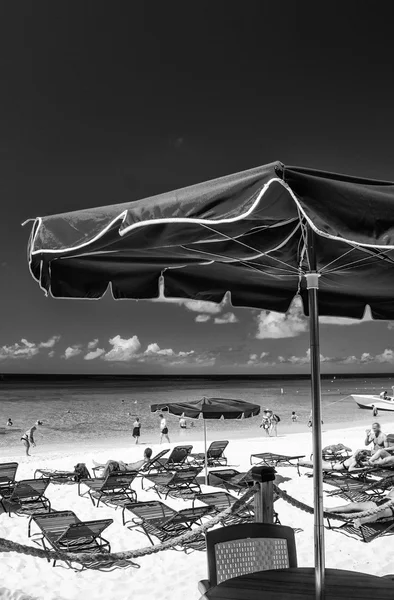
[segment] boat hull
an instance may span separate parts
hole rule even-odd
[[[359,407],[363,409],[367,409],[371,410],[373,405],[375,407],[380,411],[394,411],[394,398],[389,398],[385,400],[381,398],[377,395],[359,395],[353,394],[349,396],[356,402]]]

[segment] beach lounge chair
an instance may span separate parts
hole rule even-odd
[[[305,458],[305,455],[301,455],[291,456],[284,455],[271,453],[266,452],[266,453],[251,454],[250,459],[250,464],[259,465],[264,465],[272,467],[283,466],[289,466],[296,467],[299,476],[300,476],[299,465],[299,460]],[[258,461],[253,463],[253,459],[257,459]],[[291,461],[297,460],[298,461],[295,463]]]
[[[3,489],[11,488],[15,482],[15,478],[18,467],[18,462],[10,462],[8,463],[0,463],[0,494]]]
[[[95,506],[95,499],[98,507],[100,502],[107,505],[112,505],[119,506],[126,502],[133,502],[137,500],[137,494],[130,486],[138,474],[135,470],[130,472],[112,472],[105,479],[101,478],[94,478],[80,481],[78,485],[78,495],[82,497],[88,495]],[[81,494],[81,486],[83,484],[89,489]]]
[[[203,595],[211,588],[231,578],[246,574],[253,573],[257,571],[297,567],[297,560],[294,531],[291,527],[262,523],[246,523],[241,525],[237,525],[211,530],[206,533],[208,572],[208,579],[198,582],[198,589]]]
[[[386,491],[394,487],[394,475],[392,475],[383,479],[375,481],[371,480],[363,481],[352,480],[352,479],[342,482],[336,484],[338,489],[328,492],[326,496],[336,496],[354,502],[362,502],[370,500],[372,501],[380,499],[385,496]]]
[[[228,491],[234,491],[237,493],[243,492],[249,487],[255,483],[252,478],[251,469],[247,472],[240,472],[235,469],[222,469],[220,470],[211,471],[208,475],[208,485],[215,487],[223,487]]]
[[[45,478],[50,479],[51,483],[58,484],[66,484],[75,483],[82,479],[91,478],[91,476],[85,465],[83,464],[84,468],[83,477],[79,477],[79,472],[77,468],[81,465],[81,463],[75,467],[73,471],[56,470],[52,469],[43,468],[37,469],[34,473],[34,478]]]
[[[87,568],[106,571],[125,566],[139,566],[132,562],[123,560],[115,563],[96,560],[97,554],[103,554],[111,552],[110,543],[102,537],[102,533],[114,520],[106,519],[82,522],[72,511],[54,511],[45,515],[32,515],[29,524],[28,534],[35,541],[40,542],[45,550],[51,549],[64,552],[83,553],[91,554],[91,561],[86,561],[83,565],[66,560],[67,565],[77,571],[81,571]],[[31,528],[34,523],[39,528],[40,532],[31,535]],[[59,559],[55,559],[52,563],[54,567]]]
[[[45,497],[45,492],[51,480],[42,478],[44,479],[36,479],[22,480],[14,484],[13,487],[1,490],[0,495],[0,504],[3,508],[4,512],[8,512],[9,516],[14,512],[19,515],[21,514],[46,513],[51,511],[51,504],[48,498]],[[16,510],[10,510],[16,507]]]
[[[149,474],[145,476],[152,484],[147,490],[153,489],[161,499],[161,495],[163,495],[165,500],[169,496],[179,498],[194,498],[195,495],[201,493],[201,488],[196,478],[202,469],[197,467],[189,467],[188,469],[184,469],[173,472],[157,473]]]
[[[179,469],[184,467],[187,459],[190,454],[193,447],[192,445],[183,445],[174,447],[170,455],[166,458],[157,458],[153,464],[155,465],[157,471],[160,472],[175,470]]]
[[[338,526],[332,525],[332,521],[335,521],[335,517],[333,514],[332,517],[326,517],[328,526],[329,529],[346,535],[355,539],[358,539],[366,543],[370,542],[377,538],[394,532],[394,517],[387,518],[387,517],[377,520],[379,521],[362,524],[360,528],[355,527],[353,523],[354,516],[349,516],[349,520]]]
[[[208,466],[212,467],[217,466],[227,465],[227,459],[224,454],[224,451],[230,442],[223,440],[221,441],[216,441],[212,442],[207,450],[207,462]],[[205,463],[205,453],[190,454],[190,461],[191,463],[202,467]]]
[[[237,498],[226,492],[212,492],[210,493],[205,493],[197,495],[193,500],[192,506],[194,507],[195,503],[197,500],[211,507],[214,513],[217,514],[232,506],[237,500]],[[251,499],[249,503],[241,507],[234,513],[223,519],[222,524],[225,525],[236,524],[242,522],[254,521],[254,510],[253,499]]]
[[[201,522],[201,519],[208,515],[211,511],[210,507],[201,507],[176,511],[160,501],[151,501],[127,504],[123,507],[122,516],[123,524],[127,526],[130,530],[134,529],[143,533],[147,536],[153,546],[155,541],[151,538],[156,538],[161,542],[165,542],[191,530],[194,524]],[[175,550],[180,550],[187,553],[194,550],[205,550],[205,537],[201,534],[197,538],[190,542],[186,542],[174,547]],[[126,518],[126,512],[132,513],[135,516],[128,520]]]

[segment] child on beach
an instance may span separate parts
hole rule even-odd
[[[372,410],[373,417],[377,417],[378,415],[378,410],[376,406],[374,405],[371,406]]]
[[[261,427],[265,430],[266,434],[266,435],[270,436],[271,425],[271,421],[270,417],[269,412],[268,410],[264,410],[263,417],[261,424],[260,425],[260,429]]]
[[[168,443],[170,443],[170,441],[168,433],[168,429],[167,425],[166,420],[163,415],[164,414],[160,414],[159,416],[161,420],[160,423],[160,433],[161,431],[160,440],[160,444],[162,443],[163,437],[167,440]]]
[[[36,444],[34,440],[34,433],[37,429],[37,426],[41,426],[43,422],[39,421],[36,421],[36,423],[22,435],[21,440],[23,443],[25,447],[27,457],[28,456],[30,456],[29,451],[31,445],[35,448]]]
[[[132,435],[135,439],[135,443],[138,444],[140,435],[141,425],[139,418],[136,418],[136,419],[133,425],[133,430]]]
[[[298,416],[294,410],[291,415],[291,419],[293,423],[297,422],[298,420]]]

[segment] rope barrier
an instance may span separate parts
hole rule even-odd
[[[232,514],[235,514],[240,508],[246,504],[249,499],[255,492],[255,488],[253,486],[230,506],[199,527],[184,533],[160,544],[130,551],[103,554],[60,552],[61,551],[48,550],[20,544],[0,537],[0,552],[14,552],[48,560],[62,560],[66,562],[75,562],[80,564],[91,563],[93,555],[95,561],[105,563],[114,562],[130,559],[138,558],[146,555],[150,555],[165,550],[170,549],[182,544],[189,543],[198,538],[209,529]]]

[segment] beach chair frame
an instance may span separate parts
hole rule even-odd
[[[43,468],[41,469],[36,469],[34,473],[34,478],[45,478],[50,480],[54,484],[60,484],[64,483],[68,484],[71,483],[75,483],[75,471],[67,471],[48,469]]]
[[[213,512],[217,514],[230,507],[237,501],[237,498],[229,493],[224,491],[222,492],[211,492],[198,495],[193,499],[192,506],[194,507],[197,500],[211,507]],[[236,513],[232,513],[221,521],[222,525],[237,524],[250,521],[254,521],[255,517],[253,501],[252,497],[248,504],[239,508]]]
[[[192,498],[197,494],[201,494],[201,489],[200,485],[196,479],[197,475],[201,472],[201,468],[197,467],[189,467],[188,469],[184,469],[173,472],[163,473],[156,473],[145,476],[153,484],[147,490],[153,489],[158,495],[161,498],[167,499],[169,495],[176,498]]]
[[[22,480],[15,483],[11,489],[1,491],[0,503],[5,511],[11,518],[11,510],[12,506],[18,506],[18,509],[13,512],[18,515],[30,515],[34,513],[47,513],[51,511],[51,504],[49,499],[45,496],[45,492],[50,482],[49,479],[42,478],[40,479],[34,479]],[[9,505],[7,511],[5,499]]]
[[[137,476],[138,471],[131,471],[127,472],[111,472],[105,479],[101,478],[83,479],[78,484],[78,495],[82,497],[87,495],[91,500],[93,505],[98,507],[100,503],[108,505],[120,506],[124,503],[136,502],[137,498],[137,493],[130,486]],[[83,484],[88,488],[85,492],[81,493],[81,485]]]
[[[254,464],[256,466],[261,465],[270,466],[268,467],[287,466],[296,467],[298,475],[300,476],[299,464],[299,460],[306,457],[302,455],[289,456],[285,455],[266,452],[267,453],[255,453],[250,455],[250,465]],[[257,462],[253,463],[253,458],[257,459]],[[297,460],[298,461],[295,463],[291,461]]]
[[[355,527],[353,523],[353,518],[348,518],[350,520],[338,526],[332,525],[332,520],[336,520],[334,516],[330,518],[326,517],[328,528],[332,530],[346,535],[349,537],[360,540],[366,543],[369,543],[378,538],[390,533],[394,533],[394,518],[384,518],[374,522],[362,524],[360,528]]]
[[[32,515],[29,524],[28,535],[31,536],[31,527],[32,523],[36,524],[41,531],[37,534],[33,534],[34,541],[41,543],[42,547],[47,551],[51,549],[64,552],[83,553],[92,553],[92,563],[88,563],[77,567],[73,565],[72,561],[65,560],[66,564],[75,571],[81,571],[87,568],[100,568],[100,562],[94,560],[94,555],[98,553],[108,553],[112,550],[109,541],[102,537],[102,533],[109,525],[113,523],[113,519],[106,519],[87,521],[82,522],[72,511],[54,511],[44,515]],[[59,559],[53,559],[53,566],[55,566]],[[103,562],[101,570],[108,570]],[[50,562],[49,557],[46,561]]]
[[[224,487],[228,492],[233,491],[239,494],[244,491],[249,487],[254,484],[250,470],[247,472],[240,472],[236,469],[228,468],[229,469],[224,469],[212,471],[208,474],[208,485],[215,487]]]
[[[213,441],[207,450],[207,465],[211,467],[220,466],[227,466],[227,458],[224,454],[224,451],[227,447],[230,441],[226,440],[221,440],[217,441]],[[205,465],[205,453],[190,454],[190,463],[194,465],[201,466]]]
[[[211,512],[210,507],[200,507],[193,509],[186,509],[182,511],[176,511],[160,501],[151,501],[128,504],[124,506],[122,512],[122,519],[123,525],[127,526],[130,530],[135,530],[146,535],[151,544],[155,545],[153,538],[155,537],[162,543],[172,539],[192,529],[192,525],[198,523]],[[186,554],[192,551],[205,549],[205,539],[203,535],[197,537],[197,539],[173,548],[175,550],[185,552]],[[135,515],[130,519],[126,520],[126,511]]]

